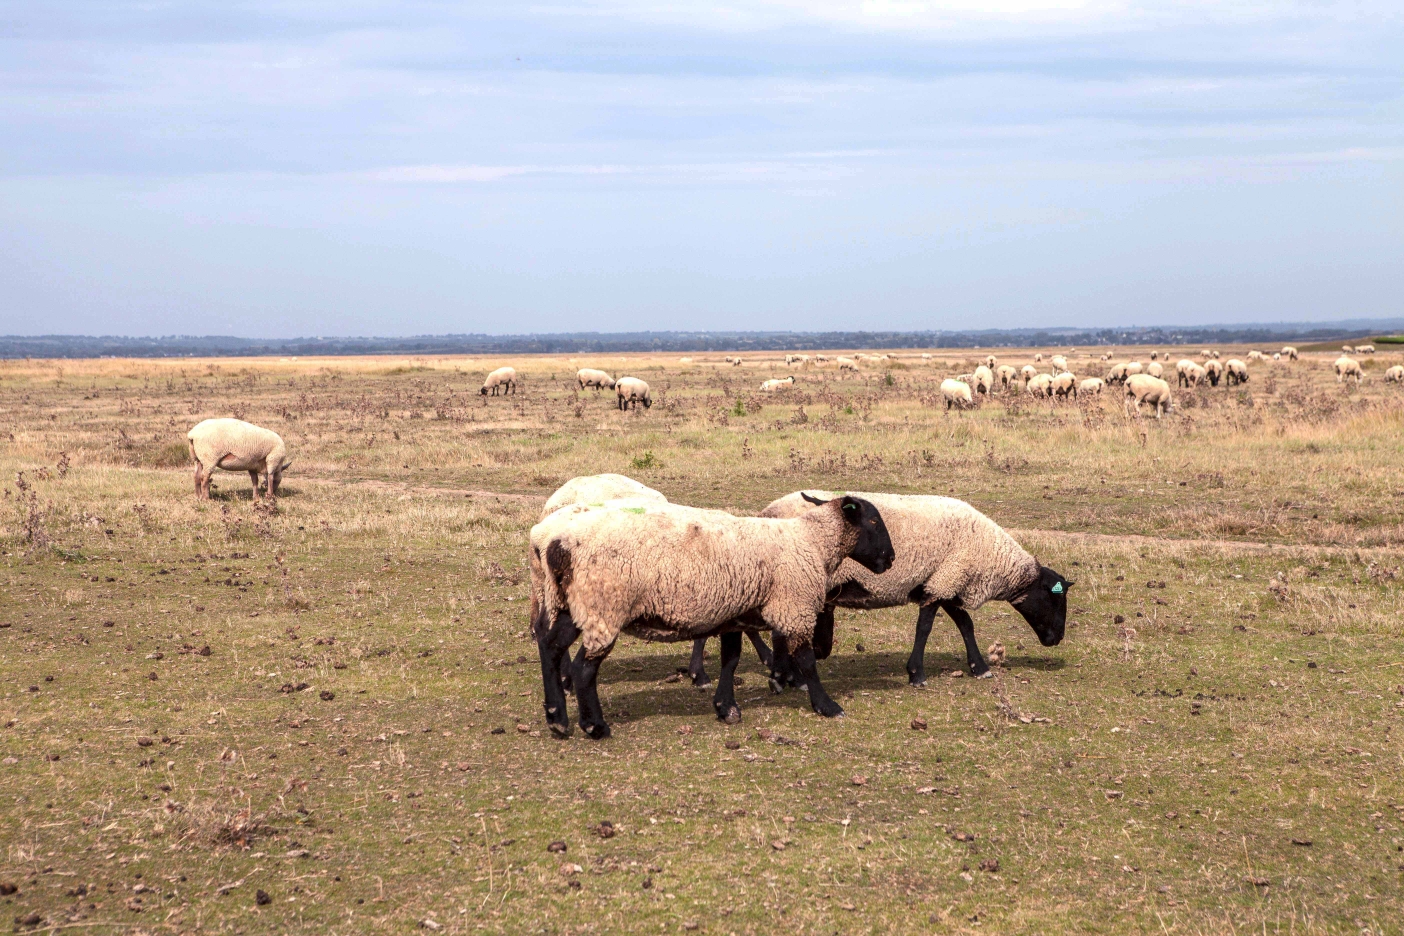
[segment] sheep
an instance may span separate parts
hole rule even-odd
[[[794,383],[795,379],[792,375],[784,378],[770,379],[763,381],[760,385],[759,390],[766,392],[771,392],[791,387]]]
[[[1025,389],[1029,394],[1037,398],[1046,398],[1051,397],[1053,377],[1045,372],[1036,375],[1027,382]]]
[[[1271,357],[1271,361],[1277,362],[1281,360],[1281,354],[1277,352],[1274,352]]]
[[[1357,345],[1355,349],[1357,353],[1370,355],[1376,353],[1375,345],[1371,344],[1367,344],[1363,345]]]
[[[858,363],[852,358],[844,356],[840,356],[835,359],[840,372],[844,370],[858,371]]]
[[[1141,403],[1149,403],[1153,405],[1157,419],[1161,418],[1163,412],[1174,408],[1169,384],[1162,379],[1145,374],[1130,375],[1126,383],[1126,398],[1133,401],[1138,410]]]
[[[1026,384],[1035,377],[1038,373],[1037,369],[1032,365],[1024,365],[1020,371],[1021,378]]]
[[[518,381],[516,370],[508,365],[497,369],[488,374],[480,390],[480,394],[486,396],[491,391],[491,396],[497,396],[500,389],[504,395],[510,392],[514,395],[517,391]]]
[[[1284,346],[1281,351],[1281,355],[1291,361],[1295,361],[1299,359],[1298,349],[1293,346]]]
[[[1005,364],[998,367],[995,373],[996,380],[998,385],[1001,390],[1008,391],[1018,379],[1018,371],[1013,366]]]
[[[645,408],[651,408],[652,403],[651,392],[648,384],[643,380],[632,377],[620,377],[616,383],[617,404],[620,411],[628,409],[631,405],[635,410],[641,401]]]
[[[684,365],[690,365],[694,363],[693,357],[681,357],[678,363]]]
[[[1342,354],[1347,355],[1355,353],[1355,346],[1348,344],[1344,344],[1341,348]]]
[[[1149,375],[1157,378],[1161,378],[1163,374],[1163,365],[1157,362],[1153,361],[1145,367],[1145,372]]]
[[[209,500],[212,473],[215,468],[228,471],[247,471],[252,482],[254,498],[260,497],[259,476],[266,476],[266,495],[271,499],[277,495],[283,474],[292,464],[282,438],[274,431],[234,418],[204,419],[187,433],[188,448],[195,465],[194,483],[198,499]]]
[[[1224,372],[1224,365],[1216,359],[1210,359],[1202,366],[1209,381],[1212,387],[1217,387]]]
[[[1384,379],[1386,383],[1391,382],[1404,383],[1404,365],[1394,365],[1387,369],[1384,374]]]
[[[1338,383],[1343,382],[1346,377],[1351,376],[1355,378],[1358,386],[1363,380],[1363,370],[1358,362],[1346,355],[1342,355],[1335,362],[1334,367],[1337,375]]]
[[[922,353],[920,356],[921,360],[925,361],[929,361],[933,359],[933,355],[929,353]]]
[[[589,368],[582,368],[577,373],[577,389],[582,390],[588,387],[593,387],[597,393],[602,389],[613,389],[616,381],[605,371]]]
[[[830,359],[828,355],[820,354],[816,354],[812,357],[816,363],[827,363]]]
[[[954,406],[961,408],[973,406],[973,398],[971,389],[968,383],[960,380],[946,378],[940,385],[940,390],[944,399],[947,412]]]
[[[1055,376],[1069,370],[1066,357],[1062,355],[1053,355],[1050,360],[1052,372]]]
[[[1070,396],[1075,397],[1077,392],[1077,379],[1073,373],[1065,371],[1051,377],[1050,388],[1054,397],[1066,399]]]
[[[783,664],[805,682],[814,711],[829,718],[844,714],[819,682],[813,645],[816,622],[824,608],[829,579],[847,557],[879,576],[895,561],[891,539],[877,507],[862,498],[847,495],[817,502],[814,509],[794,518],[748,518],[675,505],[644,502],[627,506],[571,507],[534,526],[530,535],[529,563],[542,600],[532,610],[532,629],[540,650],[547,725],[560,738],[571,734],[560,666],[578,636],[583,644],[570,669],[583,732],[594,740],[609,737],[596,687],[597,672],[622,632],[656,640],[686,640],[715,635],[722,636],[722,671],[713,703],[718,719],[733,725],[742,717],[734,696],[734,672],[740,656],[741,626],[770,628],[787,649]]]
[[[1188,358],[1182,358],[1175,363],[1176,370],[1179,381],[1179,385],[1184,386],[1186,382],[1185,375],[1191,367],[1197,366],[1193,360]]]
[[[1112,366],[1105,378],[1107,384],[1112,385],[1124,384],[1130,375],[1127,363],[1119,363]]]
[[[1082,380],[1078,386],[1078,394],[1083,395],[1089,394],[1096,395],[1100,395],[1104,387],[1104,381],[1100,378],[1093,377]]]
[[[795,364],[804,365],[810,364],[811,356],[806,354],[786,354],[785,361],[786,366],[791,366]]]
[[[1143,373],[1143,365],[1138,361],[1131,361],[1126,364],[1126,374],[1128,377],[1132,375]]]
[[[1041,363],[1043,359],[1042,353],[1036,353],[1034,356],[1034,361],[1037,363]]]
[[[974,392],[978,394],[984,394],[987,398],[992,391],[994,386],[994,376],[989,366],[982,364],[976,368],[973,374],[974,383],[973,388]]]
[[[995,355],[991,354],[986,357],[984,361],[985,366],[992,371],[997,365],[997,359]]]
[[[1248,352],[1247,357],[1248,361],[1266,362],[1267,357],[1261,350],[1253,349]]]
[[[1206,367],[1200,365],[1194,362],[1190,362],[1190,366],[1183,376],[1185,386],[1190,387],[1196,387],[1207,379],[1208,373]]]
[[[871,502],[884,519],[896,558],[889,572],[876,576],[853,561],[844,561],[830,578],[828,597],[814,634],[815,653],[827,658],[833,645],[834,607],[875,609],[916,603],[919,607],[913,648],[906,667],[911,686],[925,685],[924,657],[927,640],[938,609],[946,611],[958,628],[964,641],[971,675],[982,678],[991,674],[976,642],[970,613],[989,601],[1008,601],[1025,618],[1044,646],[1055,646],[1064,638],[1068,589],[1074,584],[1038,562],[996,523],[964,501],[940,496],[861,493],[851,495]],[[760,512],[762,517],[799,517],[814,510],[811,498],[824,499],[824,493],[800,491],[779,498]],[[777,639],[777,671],[783,666],[784,647]]]
[[[1232,387],[1249,381],[1249,374],[1247,366],[1242,360],[1234,358],[1228,360],[1225,364],[1225,379],[1226,387]]]
[[[742,366],[743,360],[738,356],[726,356],[724,359],[725,363],[735,366]]]
[[[1158,359],[1158,354],[1155,350],[1150,353],[1150,360],[1155,363]]]

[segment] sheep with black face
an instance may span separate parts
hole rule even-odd
[[[956,624],[965,644],[971,675],[988,676],[989,669],[976,642],[970,613],[988,601],[1008,601],[1026,620],[1044,646],[1056,646],[1064,637],[1069,581],[1034,558],[994,521],[963,501],[940,496],[857,493],[852,495],[871,503],[883,517],[896,557],[891,569],[882,574],[845,560],[830,580],[830,591],[814,637],[818,658],[825,658],[832,648],[834,607],[870,609],[918,604],[915,640],[906,669],[912,686],[925,684],[924,649],[937,611],[944,610]],[[804,516],[814,499],[830,496],[824,492],[795,492],[770,503],[760,515],[771,517]],[[776,682],[784,672],[783,648],[778,638],[774,649]]]

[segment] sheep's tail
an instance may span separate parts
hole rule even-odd
[[[197,455],[196,454],[194,440],[187,435],[187,442],[188,450],[192,459],[197,465],[201,464]]]
[[[561,611],[568,608],[568,588],[573,578],[571,555],[568,547],[558,538],[551,539],[547,544],[543,555],[534,551],[532,556],[533,578],[531,617],[533,633],[539,641],[544,639],[554,625]]]

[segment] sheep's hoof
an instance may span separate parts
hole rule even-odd
[[[914,688],[925,687],[927,684],[927,680],[924,676],[920,677],[913,676],[909,678],[909,685]]]
[[[694,677],[692,680],[692,685],[696,688],[704,688],[710,686],[712,681],[709,677],[704,674],[700,677]]]
[[[979,673],[972,673],[973,677],[979,679],[985,679],[992,678],[993,674],[991,670],[987,669]]]
[[[718,712],[718,719],[728,725],[735,725],[741,723],[742,717],[739,707],[735,705],[731,705],[724,713]]]
[[[548,723],[549,729],[555,737],[563,740],[569,738],[572,732],[572,729],[569,723],[563,724],[554,723]]]
[[[590,737],[595,740],[601,740],[611,736],[611,731],[608,725],[603,723],[598,724],[582,725],[582,730]]]
[[[782,694],[785,688],[781,680],[774,676],[768,678],[768,684],[770,689],[773,694]]]

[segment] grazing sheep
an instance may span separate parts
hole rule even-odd
[[[816,363],[826,363],[830,360],[829,356],[822,354],[816,354],[812,357]]]
[[[933,359],[933,355],[929,353],[921,353],[920,358],[924,361],[928,361]]]
[[[1281,360],[1281,354],[1277,352],[1274,352],[1271,357],[1271,361],[1277,362]]]
[[[1372,354],[1376,353],[1375,345],[1372,344],[1356,345],[1356,352],[1360,354]]]
[[[1112,385],[1124,384],[1130,375],[1128,363],[1118,363],[1111,367],[1105,378],[1107,384]]]
[[[1207,379],[1208,373],[1206,367],[1202,366],[1195,362],[1191,362],[1191,366],[1187,368],[1183,376],[1184,385],[1188,387],[1196,387]]]
[[[605,371],[589,368],[582,368],[577,373],[577,389],[582,390],[588,387],[593,387],[598,392],[602,389],[613,389],[616,381]]]
[[[1247,357],[1248,361],[1267,362],[1267,356],[1262,352],[1256,349],[1248,351]]]
[[[1069,370],[1066,357],[1062,355],[1053,355],[1050,360],[1053,375],[1058,375]]]
[[[1065,371],[1051,377],[1050,388],[1054,397],[1066,400],[1070,396],[1075,397],[1077,392],[1077,378],[1070,372]]]
[[[1025,391],[1037,398],[1051,398],[1053,377],[1045,373],[1038,373],[1026,383]]]
[[[761,383],[759,389],[765,392],[771,392],[793,386],[795,379],[792,375],[787,377],[776,379],[769,379]]]
[[[500,389],[504,395],[508,393],[516,394],[518,381],[516,370],[508,365],[497,369],[488,374],[480,390],[480,395],[488,395],[497,396]]]
[[[713,703],[718,719],[735,724],[741,717],[734,696],[734,674],[740,653],[740,626],[766,627],[784,640],[786,674],[792,666],[807,687],[814,711],[829,718],[843,713],[819,682],[813,645],[815,625],[824,608],[829,579],[847,557],[879,576],[894,562],[893,546],[879,510],[863,498],[844,496],[816,504],[816,509],[788,519],[733,517],[725,513],[649,502],[629,506],[571,507],[532,527],[529,557],[534,582],[540,582],[541,604],[533,608],[532,628],[539,646],[548,727],[561,738],[571,733],[560,670],[571,645],[581,636],[583,645],[570,668],[583,732],[595,740],[609,736],[596,688],[597,672],[622,632],[653,640],[683,640],[722,635],[722,673]]]
[[[1343,355],[1336,360],[1334,365],[1337,376],[1338,382],[1343,382],[1346,377],[1351,376],[1355,378],[1358,386],[1363,380],[1363,370],[1358,362],[1346,355]]]
[[[968,383],[960,380],[946,378],[940,385],[940,390],[944,399],[947,412],[954,406],[961,408],[973,406],[973,398],[971,389]]]
[[[1384,374],[1384,379],[1386,383],[1391,382],[1404,383],[1404,365],[1394,365],[1387,369]]]
[[[992,371],[997,365],[997,359],[995,355],[991,354],[986,357],[984,361],[985,366]]]
[[[1225,379],[1226,387],[1232,387],[1236,385],[1248,382],[1249,376],[1247,365],[1241,360],[1234,358],[1225,362]]]
[[[994,376],[989,366],[982,364],[976,368],[972,376],[974,381],[973,389],[976,394],[984,394],[987,398],[992,391],[994,386]]]
[[[841,371],[846,370],[857,371],[859,370],[857,362],[852,358],[844,356],[840,356],[836,358],[837,367]]]
[[[260,497],[259,476],[265,476],[267,497],[272,498],[277,495],[283,473],[293,462],[287,455],[285,443],[276,432],[231,417],[202,420],[187,433],[188,448],[195,465],[194,479],[197,498],[209,500],[212,473],[215,468],[232,472],[247,471],[252,482],[254,498]]]
[[[1217,387],[1224,372],[1224,365],[1219,361],[1215,359],[1210,359],[1202,366],[1212,387]]]
[[[1130,375],[1126,383],[1126,398],[1132,400],[1138,411],[1141,403],[1149,403],[1154,407],[1156,418],[1160,419],[1163,412],[1174,408],[1169,384],[1162,379],[1145,374]]]
[[[625,410],[631,406],[636,410],[641,401],[645,408],[651,408],[652,403],[650,386],[643,380],[632,377],[621,377],[616,383],[617,404],[620,411]]]
[[[1298,348],[1291,346],[1284,346],[1280,353],[1291,361],[1296,361],[1299,357]]]
[[[1013,366],[1005,364],[998,367],[995,373],[996,381],[1000,389],[1005,391],[1009,390],[1018,379],[1018,371]]]
[[[1078,386],[1078,394],[1083,395],[1090,394],[1099,396],[1102,392],[1105,384],[1101,378],[1092,377],[1082,380]]]
[[[1024,365],[1020,371],[1021,378],[1026,384],[1035,377],[1038,373],[1037,369],[1032,365]]]
[[[1145,367],[1145,372],[1151,376],[1161,378],[1163,374],[1163,365],[1157,362],[1153,361]]]
[[[1069,581],[1031,556],[999,525],[963,501],[936,495],[853,494],[873,504],[886,524],[896,558],[889,572],[878,575],[847,559],[830,578],[828,597],[814,634],[815,653],[827,658],[833,645],[833,608],[838,607],[869,609],[902,606],[911,603],[919,605],[914,644],[906,668],[911,685],[925,684],[924,658],[926,643],[938,609],[946,612],[956,624],[965,644],[971,675],[988,676],[989,669],[976,642],[970,613],[989,601],[1008,601],[1025,618],[1044,646],[1056,646],[1064,636]],[[761,512],[761,517],[794,517],[814,511],[809,498],[827,496],[817,492],[793,492],[773,502]],[[782,669],[784,651],[778,640],[776,670]]]
[[[1355,353],[1355,346],[1348,344],[1344,344],[1346,345],[1342,345],[1341,350],[1343,354],[1347,355]]]
[[[1034,361],[1037,363],[1041,363],[1043,359],[1042,353],[1036,353],[1034,356]]]
[[[689,357],[683,357],[679,359],[679,363],[685,365],[690,365],[694,363],[693,358]]]
[[[1158,360],[1158,354],[1155,350],[1150,353],[1150,359],[1153,363]]]
[[[1131,361],[1126,364],[1126,374],[1128,377],[1132,375],[1143,373],[1143,365],[1138,361]]]

